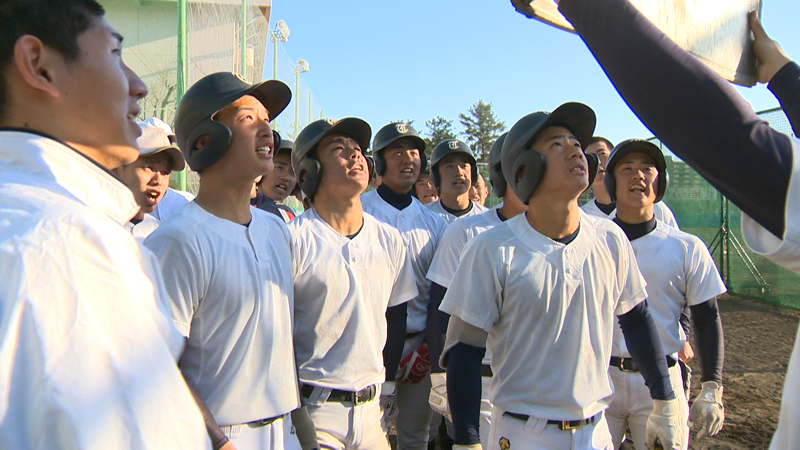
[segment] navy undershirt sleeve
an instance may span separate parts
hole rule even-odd
[[[432,282],[430,290],[430,297],[427,314],[426,333],[426,337],[431,366],[431,373],[441,373],[445,371],[439,366],[438,362],[444,346],[445,337],[449,320],[449,314],[438,310],[447,289],[440,285]]]
[[[790,62],[785,65],[775,74],[768,84],[768,88],[779,101],[783,110],[787,116],[792,127],[795,136],[798,136],[800,128],[800,66],[794,62]]]
[[[623,315],[618,316],[618,320],[623,333],[628,350],[644,378],[653,399],[666,400],[674,399],[675,395],[671,385],[665,354],[656,329],[654,321],[649,313],[646,300],[640,303]]]
[[[387,340],[383,352],[384,365],[386,372],[386,380],[391,381],[395,380],[402,354],[405,341],[407,314],[407,302],[400,305],[389,307],[386,312],[387,328]]]
[[[691,306],[691,313],[695,334],[695,349],[698,354],[701,366],[701,382],[712,381],[722,384],[722,373],[724,358],[724,341],[722,325],[716,297],[698,305]]]
[[[776,236],[782,237],[785,226],[785,207],[792,164],[792,145],[789,137],[770,128],[767,122],[759,118],[745,99],[726,81],[669,39],[626,0],[562,0],[558,8],[571,23],[594,55],[620,94],[639,118],[660,140],[752,218]]]
[[[688,342],[690,334],[690,323],[691,311],[688,305],[689,304],[685,304],[681,312],[679,320],[680,325],[684,332]]]
[[[485,349],[460,342],[448,351],[447,370],[447,384],[448,400],[453,420],[454,430],[454,443],[463,445],[480,443],[480,410],[482,386],[481,373],[481,362],[485,354]]]

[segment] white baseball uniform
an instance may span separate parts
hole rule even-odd
[[[645,283],[638,270],[630,243],[620,228],[612,222],[591,217],[581,211],[579,231],[573,241],[566,245],[540,234],[529,223],[525,214],[521,214],[477,236],[465,250],[440,309],[488,333],[487,346],[496,354],[506,357],[492,359],[493,375],[489,391],[494,408],[490,439],[506,438],[510,444],[536,442],[536,448],[565,448],[563,444],[587,442],[583,448],[610,448],[611,439],[602,414],[612,399],[608,368],[616,316],[624,314],[646,298]],[[574,431],[563,431],[546,424],[548,420],[581,420],[594,417],[595,421]],[[519,420],[505,413],[529,415],[528,421]]]
[[[471,208],[468,212],[461,216],[455,216],[444,208],[441,203],[441,198],[433,202],[429,203],[425,206],[438,214],[449,224],[456,220],[456,219],[481,214],[487,211],[487,208],[474,202],[471,202]]]
[[[503,223],[499,215],[499,210],[503,203],[481,214],[460,218],[449,225],[442,238],[427,274],[428,279],[444,287],[448,288],[457,268],[464,249],[473,238],[483,232]],[[491,421],[492,405],[489,396],[488,388],[490,377],[483,377],[483,386],[481,402],[481,421],[480,426],[481,442],[484,448],[490,448],[489,434]],[[491,349],[487,348],[482,364],[491,365]]]
[[[168,187],[163,197],[156,206],[152,214],[158,221],[163,221],[174,212],[181,207],[194,199],[194,195],[188,192],[176,190]]]
[[[792,169],[785,210],[785,229],[783,238],[779,239],[745,214],[743,212],[741,221],[743,237],[751,249],[790,271],[800,274],[800,162],[799,139],[792,138],[793,150]],[[797,400],[800,396],[800,330],[796,338],[787,373],[782,397],[780,418],[770,446],[772,450],[793,448],[800,439],[800,404]]]
[[[354,392],[376,385],[378,394],[385,379],[382,351],[387,339],[386,309],[413,300],[418,293],[406,247],[399,232],[365,213],[363,227],[352,239],[335,231],[312,208],[288,224],[294,241],[293,265],[294,269],[295,309],[294,340],[296,347],[300,383],[320,388],[306,402],[312,419],[316,426],[320,444],[327,448],[388,448],[388,443],[381,427],[382,412],[377,399],[359,405],[337,402],[326,402],[331,389]]]
[[[122,225],[139,210],[130,190],[112,174],[67,145],[34,133],[0,130],[0,238],[0,363],[0,446],[5,448],[138,449],[164,448],[179,449],[211,449],[202,416],[175,363],[184,342],[169,318],[169,301],[154,254],[140,246]]]
[[[218,423],[237,448],[246,448],[248,442],[258,443],[271,438],[273,448],[293,448],[299,445],[295,436],[286,437],[286,443],[274,436],[283,434],[291,411],[300,406],[292,338],[293,293],[291,235],[280,217],[251,208],[251,222],[245,226],[210,214],[193,201],[177,211],[146,239],[145,243],[159,258],[167,289],[172,301],[172,316],[178,330],[189,339],[180,362],[181,369],[188,382],[194,386]],[[284,416],[263,427],[249,426],[252,422]]]
[[[695,306],[725,293],[726,289],[707,247],[699,238],[657,221],[655,230],[631,241],[639,268],[647,284],[649,310],[657,329],[665,353],[677,361],[679,351],[687,338],[679,322],[684,305]],[[623,372],[617,367],[610,367],[610,373],[615,387],[615,396],[606,413],[615,448],[621,444],[626,429],[630,427],[636,448],[640,450],[646,449],[645,438],[647,419],[653,409],[649,391],[640,372]],[[670,368],[670,379],[681,408],[681,421],[685,423],[682,448],[688,448],[689,431],[688,422],[688,404],[685,397],[678,364]],[[615,323],[612,356],[630,358],[619,323]]]
[[[131,233],[138,242],[142,243],[154,230],[158,228],[160,221],[151,215],[149,214],[144,214],[142,220],[137,223],[130,221],[124,225]]]
[[[425,207],[418,199],[411,197],[411,204],[401,211],[381,198],[377,190],[373,190],[361,195],[363,209],[380,221],[398,230],[408,251],[412,266],[418,294],[408,305],[408,312],[406,332],[407,336],[403,353],[403,359],[419,347],[423,341],[426,326],[430,287],[430,281],[425,277],[447,223],[433,211]],[[432,412],[429,406],[430,381],[428,373],[420,383],[403,383],[398,380],[397,389],[397,397],[399,413],[396,423],[399,446],[405,449],[427,448],[428,439],[427,431],[430,425]],[[405,367],[401,367],[400,372],[404,371]]]
[[[673,213],[669,207],[662,201],[661,201],[654,204],[653,212],[656,219],[666,224],[679,229],[679,226]],[[609,214],[607,214],[598,207],[596,203],[596,199],[593,198],[583,205],[581,207],[587,214],[598,217],[610,219],[614,219],[616,216],[616,209]]]

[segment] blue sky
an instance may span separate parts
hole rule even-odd
[[[281,43],[282,49],[294,60],[302,58],[309,62],[311,70],[301,76],[329,117],[357,116],[369,121],[374,130],[395,119],[414,119],[417,131],[425,132],[424,121],[439,115],[454,121],[457,130],[462,131],[456,117],[480,99],[491,102],[497,115],[509,127],[521,116],[537,110],[550,110],[567,101],[581,101],[591,106],[598,115],[597,133],[617,142],[630,137],[648,137],[652,135],[626,106],[579,37],[556,29],[516,13],[508,0],[410,0],[402,2],[364,1],[274,0],[270,27],[280,20],[285,20],[291,31],[288,42]],[[782,44],[788,55],[800,58],[800,34],[797,23],[800,18],[800,2],[792,0],[774,0],[765,4],[762,15],[767,32]],[[757,111],[779,106],[764,85],[739,89]]]

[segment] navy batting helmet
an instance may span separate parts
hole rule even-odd
[[[495,195],[500,198],[504,196],[507,186],[502,170],[502,162],[501,160],[503,143],[508,133],[506,132],[499,137],[491,147],[489,155],[489,178]]]
[[[438,166],[442,159],[452,154],[464,154],[469,158],[471,166],[471,184],[477,183],[478,173],[477,162],[469,146],[465,143],[456,139],[448,139],[441,142],[434,147],[431,157],[431,176],[435,187],[439,190],[441,181]]]
[[[364,120],[356,118],[345,118],[340,120],[324,119],[315,121],[307,125],[297,136],[292,151],[292,161],[299,185],[306,196],[313,197],[322,175],[322,167],[320,162],[311,154],[315,147],[324,137],[333,134],[339,134],[347,136],[356,141],[364,154],[368,148],[371,136],[371,128]]]
[[[527,204],[529,198],[534,192],[545,173],[545,158],[540,152],[530,149],[530,146],[541,131],[550,126],[563,126],[569,129],[577,138],[582,148],[586,148],[591,142],[591,138],[596,124],[596,117],[594,111],[585,104],[574,102],[569,102],[561,105],[552,112],[537,112],[526,115],[517,121],[509,131],[503,143],[501,160],[502,170],[505,180],[520,200]],[[590,179],[592,171],[589,166]],[[594,172],[596,175],[596,164]]]
[[[375,135],[372,147],[372,154],[374,161],[376,174],[380,176],[384,176],[386,169],[386,163],[382,150],[394,142],[400,139],[405,138],[411,139],[419,151],[421,162],[421,173],[427,168],[427,157],[425,153],[426,146],[425,142],[411,124],[407,123],[391,123],[381,128]]]
[[[625,155],[635,152],[643,153],[649,156],[654,160],[658,175],[656,189],[656,197],[655,202],[659,202],[663,199],[668,185],[669,179],[665,157],[659,148],[651,142],[641,139],[629,139],[619,143],[614,147],[609,156],[606,165],[606,174],[604,178],[604,182],[606,190],[612,201],[616,201],[616,179],[614,175],[615,166],[620,162]]]
[[[291,100],[291,92],[288,86],[279,80],[269,80],[254,85],[247,82],[238,75],[228,72],[218,72],[204,77],[198,81],[185,93],[178,106],[175,121],[175,129],[178,145],[191,169],[197,171],[204,169],[221,159],[229,147],[232,136],[231,130],[225,125],[214,120],[215,114],[228,105],[245,95],[252,95],[264,105],[273,120],[282,112]],[[202,136],[210,136],[210,141],[202,149],[195,146]]]

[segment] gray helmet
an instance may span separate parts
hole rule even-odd
[[[501,198],[504,196],[507,186],[502,170],[502,162],[501,160],[503,143],[508,133],[506,132],[499,137],[491,147],[489,155],[489,180],[496,196]]]
[[[385,173],[386,168],[385,157],[381,151],[397,140],[404,138],[408,138],[414,141],[420,153],[421,165],[420,173],[427,168],[427,157],[425,153],[426,146],[425,142],[411,124],[407,123],[391,123],[381,128],[375,135],[372,147],[372,154],[374,161],[376,174],[382,177]]]
[[[477,183],[478,173],[477,162],[469,146],[465,143],[456,139],[448,139],[441,142],[434,147],[431,157],[431,176],[435,187],[439,190],[441,181],[438,166],[442,159],[452,154],[463,154],[469,157],[471,166],[471,184]]]
[[[197,171],[201,170],[217,162],[225,153],[229,147],[232,136],[231,130],[225,125],[213,119],[214,115],[226,106],[246,95],[252,95],[264,105],[273,120],[285,109],[291,99],[291,91],[287,85],[278,80],[269,80],[256,84],[250,84],[238,75],[228,72],[218,72],[204,77],[195,83],[183,96],[178,106],[175,119],[175,130],[178,145],[191,169]],[[204,136],[209,136],[211,141],[201,149],[196,147],[197,141]]]
[[[324,119],[315,121],[307,125],[296,137],[292,150],[292,163],[300,186],[307,197],[313,197],[322,175],[322,167],[319,161],[310,154],[322,138],[331,134],[340,134],[350,137],[358,143],[364,154],[368,148],[371,136],[371,128],[366,122],[358,118],[345,118],[340,120]]]
[[[667,169],[666,160],[660,149],[654,143],[641,139],[628,139],[615,146],[609,155],[606,165],[606,173],[604,179],[605,188],[612,201],[616,201],[616,179],[614,175],[614,170],[625,155],[635,152],[643,153],[651,157],[654,161],[659,174],[657,179],[655,203],[661,201],[665,194],[669,180],[669,175]]]
[[[591,142],[592,135],[596,124],[596,117],[594,111],[585,104],[574,102],[569,102],[561,105],[552,112],[537,112],[526,115],[517,121],[509,131],[502,145],[501,165],[503,174],[506,181],[520,200],[527,204],[529,198],[534,192],[545,172],[545,159],[543,154],[529,148],[540,132],[550,126],[563,126],[569,129],[578,139],[582,148],[586,148]],[[524,177],[517,176],[524,172]]]

